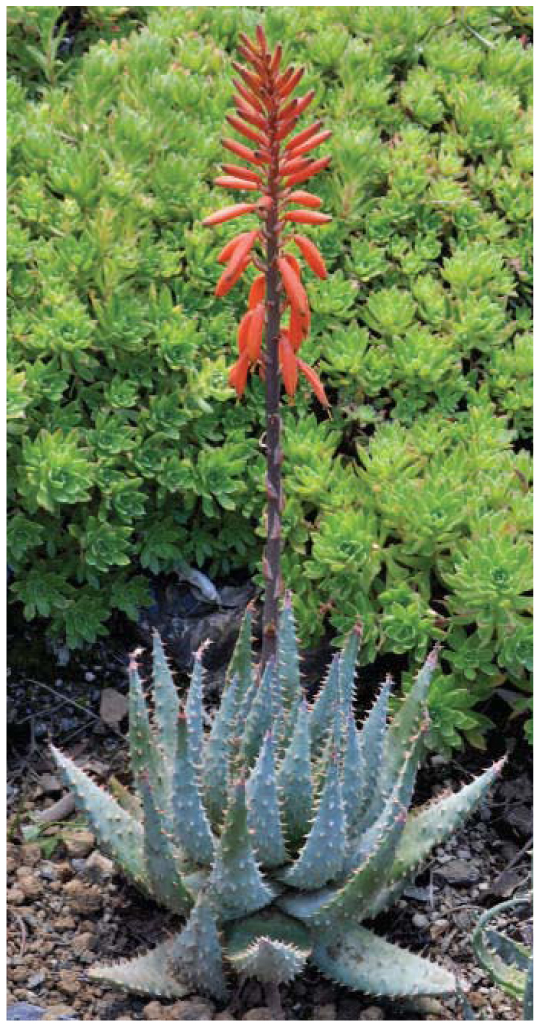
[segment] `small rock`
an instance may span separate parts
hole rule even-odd
[[[20,847],[20,855],[23,862],[25,864],[32,867],[37,865],[41,861],[42,857],[40,846],[36,843],[26,843]]]
[[[163,1007],[161,1003],[155,1000],[153,1000],[143,1008],[143,1014],[145,1019],[150,1020],[167,1020],[173,1018],[166,1015],[170,1007]]]
[[[529,836],[532,832],[532,812],[530,807],[522,805],[513,807],[506,812],[505,818],[507,823],[516,830],[517,833],[523,836]]]
[[[456,855],[459,859],[463,859],[467,860],[472,858],[472,854],[470,848],[461,846],[456,849]]]
[[[113,875],[115,871],[115,867],[113,861],[109,859],[100,852],[95,849],[87,859],[85,865],[85,871],[92,880],[99,881],[104,879]]]
[[[436,754],[431,756],[430,760],[432,767],[439,767],[443,766],[448,762],[447,758],[440,754]]]
[[[78,953],[84,952],[90,950],[96,946],[96,938],[94,934],[90,932],[83,932],[75,936],[72,941],[73,950]]]
[[[22,892],[25,898],[36,898],[42,893],[42,885],[33,872],[26,867],[22,867],[17,871],[18,881],[18,887]]]
[[[468,996],[468,1000],[470,1004],[473,1008],[478,1009],[486,1005],[487,1000],[485,995],[482,994],[478,991],[475,992],[471,991]]]
[[[38,778],[38,782],[42,790],[46,794],[53,794],[62,791],[62,785],[59,779],[55,774],[45,773]]]
[[[214,1007],[211,1002],[201,998],[195,997],[191,999],[177,1001],[169,1008],[172,1014],[171,1019],[178,1020],[209,1020],[213,1019],[214,1013]]]
[[[355,1020],[359,1019],[360,1004],[359,999],[354,996],[349,996],[342,999],[339,1004],[339,1020]]]
[[[465,886],[474,884],[480,879],[480,873],[475,864],[461,859],[451,859],[442,866],[439,866],[436,871],[437,875],[444,878],[446,882],[452,885],[463,885]]]
[[[46,975],[44,971],[39,971],[28,978],[27,985],[29,989],[33,989],[40,986],[46,979]]]
[[[228,1020],[228,1021],[237,1019],[231,1012],[230,1010],[226,1009],[219,1013],[214,1016],[214,1020],[219,1020],[223,1021]]]
[[[114,689],[110,688],[104,688],[101,694],[100,711],[100,717],[106,725],[116,727],[127,714],[129,706],[126,696]]]
[[[261,984],[252,978],[247,980],[242,990],[242,999],[244,1007],[261,1007],[264,1001],[263,990]]]
[[[377,1006],[373,1005],[368,1007],[362,1011],[360,1015],[360,1019],[365,1020],[385,1020],[385,1015],[384,1010]]]
[[[242,1019],[244,1021],[273,1020],[273,1016],[270,1010],[266,1007],[254,1007],[243,1014]]]
[[[420,929],[424,929],[428,927],[430,923],[429,917],[425,914],[421,913],[415,913],[412,918],[412,924],[416,927]]]
[[[45,1011],[42,1007],[28,1003],[23,1001],[8,1005],[6,1017],[8,1021],[12,1020],[25,1021],[36,1021],[42,1019],[43,1015]]]
[[[83,858],[89,855],[95,845],[95,837],[93,833],[87,830],[82,830],[72,833],[64,838],[64,843],[69,856],[73,858]]]
[[[85,681],[90,682],[92,682],[96,679],[96,675],[92,672],[90,671],[86,671],[84,675]]]
[[[7,891],[8,904],[9,902],[13,905],[20,905],[24,904],[25,900],[25,896],[23,892],[20,888],[13,887]]]
[[[442,1003],[438,999],[428,996],[423,996],[416,1000],[416,1005],[419,1010],[427,1015],[437,1016],[439,1018],[444,1018],[445,1009]]]
[[[73,911],[86,914],[87,913],[95,912],[101,908],[103,900],[103,894],[97,885],[87,885],[78,880],[74,879],[66,883],[64,890],[66,896]]]
[[[43,1018],[44,1021],[69,1020],[76,1020],[78,1016],[74,1015],[74,1009],[67,1005],[63,1004],[57,1004],[50,1007],[48,1007]]]
[[[76,995],[79,993],[81,985],[77,974],[69,971],[61,971],[57,985],[61,991],[69,995]]]
[[[313,1006],[313,1015],[310,1019],[324,1021],[329,1020],[337,1020],[337,1013],[336,1006],[332,1003],[327,1003]]]
[[[76,922],[73,917],[68,915],[69,916],[61,916],[55,919],[54,924],[55,928],[61,930],[68,930],[76,928]]]
[[[58,873],[57,869],[55,865],[49,862],[43,862],[39,869],[39,874],[42,879],[50,882],[52,881],[56,881],[58,877]]]

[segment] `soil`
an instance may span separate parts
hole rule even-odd
[[[62,667],[40,639],[18,624],[10,643],[8,739],[8,1005],[12,1019],[142,1020],[147,1019],[271,1019],[259,984],[249,981],[238,995],[234,1009],[197,995],[175,1003],[124,994],[89,980],[86,972],[93,963],[109,963],[142,951],[179,927],[178,919],[148,902],[116,872],[112,863],[95,848],[95,840],[79,813],[38,828],[33,818],[65,796],[46,748],[48,738],[91,770],[93,776],[104,783],[113,775],[127,782],[126,718],[105,723],[99,713],[103,686],[125,695],[125,655],[132,645],[129,636],[114,644],[104,641]],[[393,911],[378,918],[374,927],[388,938],[455,971],[476,1017],[494,1020],[520,1020],[520,1005],[495,986],[476,962],[471,945],[471,931],[483,911],[510,897],[530,893],[530,850],[532,843],[532,756],[518,729],[504,725],[504,739],[513,751],[503,775],[487,801],[461,832],[440,848]],[[457,1000],[423,999],[413,1005],[370,998],[332,984],[311,967],[282,992],[283,1013],[288,1020],[456,1020],[464,1016]],[[455,790],[500,755],[502,733],[494,733],[491,753],[468,752],[451,760],[431,755],[419,776],[415,802],[422,802],[448,788]],[[497,925],[528,945],[532,942],[530,921],[513,922],[510,914]],[[489,714],[502,717],[502,706]]]

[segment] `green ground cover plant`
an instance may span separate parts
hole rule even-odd
[[[304,382],[284,415],[283,577],[293,591],[301,640],[309,645],[325,623],[341,641],[360,616],[364,625],[363,662],[382,652],[423,660],[432,638],[445,639],[445,655],[431,689],[431,745],[449,748],[466,740],[480,746],[489,723],[478,707],[503,682],[517,710],[530,705],[531,323],[532,14],[530,8],[389,7],[266,8],[265,25],[270,42],[283,38],[287,59],[307,64],[306,89],[315,88],[317,109],[334,135],[325,147],[333,158],[317,189],[334,220],[316,231],[330,277],[306,284],[313,316],[304,358],[322,373],[334,417],[321,413]],[[216,256],[237,229],[224,227],[218,239],[200,224],[215,206],[212,179],[221,154],[220,135],[232,92],[230,58],[239,32],[254,25],[260,13],[250,8],[98,8],[70,56],[55,49],[51,8],[12,8],[8,17],[9,189],[9,554],[14,598],[74,647],[102,635],[115,608],[133,618],[149,598],[149,574],[169,573],[181,559],[216,576],[261,572],[258,533],[263,536],[263,384],[255,380],[240,405],[226,379],[248,290],[240,284],[221,301],[214,296]]]

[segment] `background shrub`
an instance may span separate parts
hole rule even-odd
[[[317,233],[331,276],[323,286],[307,281],[314,316],[305,359],[319,362],[333,405],[332,421],[313,408],[307,388],[285,412],[285,574],[294,593],[300,633],[306,645],[327,625],[341,637],[360,614],[365,626],[364,662],[380,651],[421,659],[432,637],[445,638],[446,658],[432,693],[433,745],[481,744],[489,721],[476,707],[501,683],[519,688],[529,704],[530,632],[531,330],[532,8],[516,7],[266,8],[265,22],[270,41],[284,40],[287,58],[303,63],[325,123],[334,128],[331,171],[321,178],[320,191],[334,221]],[[14,574],[12,593],[29,619],[40,615],[73,647],[104,633],[113,608],[133,618],[149,598],[149,574],[169,573],[181,559],[216,576],[259,572],[263,504],[263,392],[256,380],[242,404],[235,403],[224,374],[235,349],[235,325],[246,303],[242,285],[219,304],[214,295],[217,254],[234,228],[211,232],[200,225],[215,204],[211,179],[221,156],[219,135],[231,98],[230,58],[240,32],[260,17],[257,8],[86,8],[83,25],[57,27],[62,8],[11,7],[8,14],[9,99],[9,562]]]

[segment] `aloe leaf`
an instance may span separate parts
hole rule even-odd
[[[382,939],[372,932],[360,926],[352,926],[344,930],[333,928],[331,933],[317,933],[311,959],[324,974],[339,983],[375,996],[392,998],[422,996],[451,995],[456,991],[455,977],[445,969]]]
[[[222,833],[216,848],[216,856],[210,880],[210,893],[221,918],[228,919],[245,916],[269,904],[276,893],[264,880],[254,856],[247,820],[247,811],[244,781],[240,780],[233,784],[230,789],[229,802]]]
[[[281,691],[282,701],[286,712],[296,709],[303,694],[300,679],[299,657],[296,636],[296,632],[291,595],[288,591],[285,596],[279,620],[277,654],[277,670]]]
[[[312,814],[313,790],[311,771],[309,725],[307,705],[303,699],[298,708],[297,718],[292,738],[278,769],[278,784],[286,841],[294,849],[302,842],[308,832]]]
[[[411,812],[397,846],[393,862],[380,893],[376,895],[366,911],[366,916],[373,917],[394,903],[413,877],[421,863],[426,860],[435,846],[440,845],[459,830],[464,822],[486,795],[494,781],[500,773],[505,760],[503,759],[455,793]]]
[[[165,998],[183,998],[192,991],[192,987],[171,973],[168,966],[170,956],[174,942],[173,938],[167,940],[148,952],[132,959],[108,966],[92,967],[87,971],[90,978],[135,993],[152,995]]]
[[[439,647],[437,645],[428,656],[416,677],[412,687],[402,700],[400,705],[389,726],[385,741],[381,773],[381,783],[383,788],[388,788],[392,786],[401,765],[411,732],[422,710],[426,707],[429,691],[429,687],[438,662]]]
[[[197,772],[189,753],[189,743],[186,717],[181,713],[177,718],[177,746],[174,765],[172,793],[172,818],[174,838],[184,854],[196,863],[208,865],[212,863],[214,852],[214,843],[208,818],[202,800],[197,780]]]
[[[276,671],[275,662],[270,660],[265,668],[257,691],[254,697],[242,732],[241,755],[247,765],[252,765],[258,754],[265,734],[272,727],[273,699],[273,682]]]
[[[262,936],[255,939],[247,948],[228,957],[237,973],[244,974],[263,983],[286,984],[293,980],[303,969],[307,960],[308,953],[300,950],[292,944]]]
[[[286,862],[287,856],[281,823],[276,772],[275,767],[274,742],[272,733],[268,732],[255,765],[246,786],[246,793],[248,808],[248,824],[257,858],[267,868],[281,866]]]
[[[186,913],[194,903],[182,879],[177,859],[173,851],[165,825],[165,817],[158,806],[147,774],[140,777],[140,786],[144,810],[144,855],[146,876],[150,883],[153,894],[157,901],[176,913]]]
[[[358,623],[348,635],[343,649],[340,654],[339,671],[340,700],[342,704],[343,715],[346,720],[352,708],[355,696],[355,671],[359,648],[362,636],[362,626]]]
[[[227,802],[227,786],[229,761],[233,750],[233,740],[235,728],[235,714],[239,682],[239,678],[235,674],[222,696],[221,702],[215,714],[210,733],[205,743],[201,782],[205,807],[212,824],[216,829],[222,822]]]
[[[278,879],[289,886],[307,890],[320,888],[338,876],[343,867],[346,836],[346,827],[341,790],[339,762],[336,755],[331,761],[317,811],[312,826],[297,860],[285,871],[278,875]]]
[[[142,824],[100,787],[69,758],[51,745],[51,752],[66,784],[73,792],[78,806],[83,809],[100,844],[118,864],[127,876],[146,890],[150,888],[144,860],[144,838]]]
[[[168,761],[173,762],[176,746],[176,724],[179,708],[179,701],[177,691],[160,636],[157,631],[153,631],[153,674],[154,696],[154,720],[160,741]]]
[[[326,678],[310,711],[309,721],[311,746],[314,753],[320,752],[323,747],[329,730],[329,726],[333,721],[333,713],[339,701],[339,653],[336,653],[333,658]]]
[[[205,895],[201,894],[191,912],[189,919],[181,932],[174,937],[168,958],[169,971],[187,983],[192,991],[206,993],[220,1000],[226,997],[228,990],[223,968],[222,953],[215,914],[211,904]]]
[[[198,770],[201,766],[204,735],[203,719],[204,715],[203,704],[203,681],[202,646],[195,654],[189,689],[186,697],[185,712],[187,724],[188,749],[190,758]]]
[[[224,953],[238,972],[243,972],[255,976],[262,982],[271,982],[284,983],[290,980],[302,969],[311,950],[311,940],[309,932],[298,922],[282,913],[272,910],[254,915],[233,923],[225,925]]]

